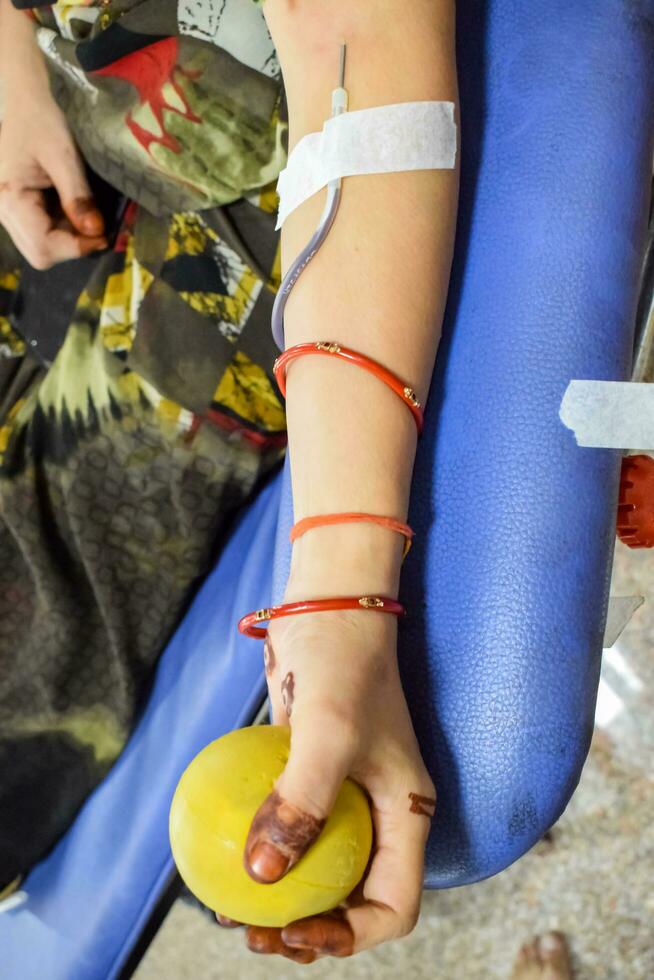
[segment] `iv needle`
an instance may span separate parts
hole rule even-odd
[[[346,49],[346,44],[342,43],[340,47],[340,67],[339,86],[344,88],[345,55]]]

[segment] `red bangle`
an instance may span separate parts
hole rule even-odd
[[[405,558],[411,546],[414,533],[410,526],[394,518],[361,512],[342,512],[331,514],[323,514],[304,518],[294,524],[291,528],[289,536],[291,543],[309,530],[315,527],[342,523],[363,522],[375,523],[405,535],[405,545],[402,558]]]
[[[318,341],[299,344],[288,348],[278,356],[273,365],[273,372],[283,397],[286,397],[286,373],[289,363],[295,358],[304,354],[316,354],[326,356],[336,356],[351,362],[375,375],[395,392],[410,409],[414,417],[419,435],[423,427],[423,416],[422,409],[413,389],[378,362],[367,356],[335,342],[327,341]]]
[[[385,596],[353,596],[311,600],[302,600],[260,609],[246,615],[239,620],[238,628],[241,633],[249,637],[260,639],[265,638],[268,629],[255,626],[254,624],[266,620],[292,615],[317,611],[325,611],[362,608],[367,610],[398,615],[404,615],[406,611],[399,601]]]

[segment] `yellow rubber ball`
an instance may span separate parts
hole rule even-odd
[[[253,925],[281,927],[296,919],[328,911],[343,901],[361,879],[372,847],[372,821],[367,798],[359,785],[346,778],[319,838],[285,877],[272,884],[258,884],[248,875],[243,864],[244,849],[251,821],[286,765],[290,748],[290,731],[283,726],[255,726],[235,730],[209,744],[192,760],[179,781],[170,809],[169,832],[173,856],[182,879],[197,898],[212,910],[234,920]]]

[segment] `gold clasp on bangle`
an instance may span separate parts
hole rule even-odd
[[[404,395],[406,399],[410,401],[415,407],[420,407],[420,404],[413,389],[409,386],[405,386],[403,390]]]
[[[364,596],[359,598],[359,603],[362,607],[367,608],[384,608],[384,603],[382,599],[378,597],[372,596]]]
[[[268,608],[263,608],[255,611],[255,621],[259,621],[266,620],[270,619],[272,614],[272,609]]]
[[[330,353],[339,353],[341,349],[340,345],[335,342],[331,342],[321,341],[316,343],[316,349],[324,350]]]

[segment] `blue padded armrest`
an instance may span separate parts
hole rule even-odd
[[[176,784],[189,761],[209,742],[236,727],[250,724],[265,694],[260,645],[236,632],[238,616],[270,602],[270,564],[278,509],[280,478],[277,474],[240,518],[215,568],[202,587],[160,661],[146,709],[130,741],[107,777],[87,800],[71,829],[25,880],[28,903],[0,915],[0,976],[9,980],[115,980],[174,869],[168,841],[168,812]]]
[[[586,0],[459,0],[457,27],[463,146],[459,224],[445,327],[416,461],[408,521],[418,534],[403,568],[400,597],[410,613],[400,627],[402,677],[423,753],[438,788],[439,802],[427,853],[426,884],[431,888],[469,883],[502,870],[534,844],[562,812],[578,782],[592,731],[614,537],[620,453],[579,448],[557,414],[570,378],[628,379],[638,276],[646,226],[654,115],[654,3]],[[279,601],[288,570],[292,509],[287,456],[273,581],[274,601]]]

